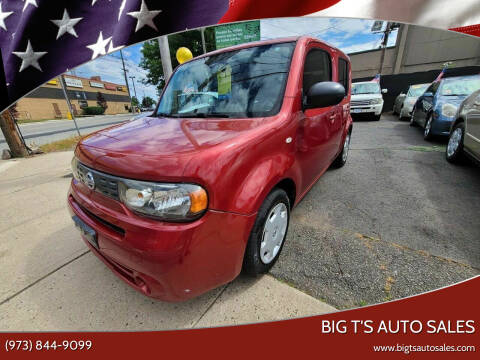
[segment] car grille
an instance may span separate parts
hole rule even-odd
[[[87,184],[87,179],[86,177],[89,172],[92,174],[95,184],[94,190],[106,196],[114,199],[119,201],[118,184],[118,178],[114,176],[103,173],[92,169],[78,162],[77,168],[77,172],[79,179],[82,183]]]
[[[355,101],[351,101],[351,107],[356,106],[363,106],[370,105],[370,100],[357,100]]]

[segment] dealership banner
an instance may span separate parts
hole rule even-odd
[[[165,358],[231,358],[282,358],[301,359],[305,358],[374,359],[477,359],[480,348],[480,312],[477,295],[480,285],[480,276],[446,288],[412,297],[372,306],[324,315],[290,320],[226,327],[186,330],[139,332],[17,333],[0,333],[0,343],[3,353],[2,358],[26,358],[32,355],[50,359],[60,359],[90,356],[137,358],[144,356]]]
[[[480,275],[460,283],[430,292],[390,302],[322,315],[296,319],[225,327],[139,332],[0,332],[0,353],[2,359],[23,358],[69,359],[90,356],[133,358],[147,356],[161,359],[168,358],[267,358],[402,359],[414,358],[437,359],[478,359],[480,348],[480,310],[478,304]],[[311,0],[304,1],[280,0],[209,0],[199,1],[95,0],[91,1],[3,0],[0,4],[0,110],[4,109],[39,86],[72,68],[129,45],[177,31],[221,23],[217,44],[219,48],[259,37],[255,19],[285,16],[357,16],[407,22],[459,31],[480,37],[479,0],[460,2],[411,0],[407,1]],[[83,88],[82,80],[65,77],[66,86]],[[90,81],[91,86],[114,90],[127,88]],[[250,20],[244,24],[226,24],[238,20]]]

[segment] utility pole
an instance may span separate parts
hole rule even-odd
[[[137,106],[136,106],[135,111],[136,113],[136,108],[138,108],[139,102],[139,100],[137,96],[135,84],[134,78],[135,80],[135,76],[129,76],[130,79],[132,79],[132,82],[134,90],[135,97],[137,102]]]
[[[6,141],[9,147],[12,157],[25,157],[29,155],[27,148],[20,135],[16,126],[14,118],[9,109],[6,109],[0,116],[0,127],[4,135]]]
[[[63,93],[67,103],[68,108],[75,125],[78,135],[79,136],[81,136],[76,120],[74,115],[72,106],[67,94],[66,90],[66,86],[65,81],[63,74],[61,75],[60,76],[60,81]]]
[[[129,87],[127,75],[127,69],[126,71],[123,55],[121,48],[119,51],[120,53],[124,75],[125,80],[127,88],[128,95],[130,99],[130,101],[132,113],[132,115],[134,111],[133,106],[132,99]]]
[[[172,65],[170,56],[170,52],[168,40],[168,36],[164,35],[159,37],[158,40],[161,59],[163,70],[165,83],[167,82],[173,71],[172,69]]]
[[[379,71],[378,73],[381,75],[383,71],[386,50],[388,43],[388,39],[391,32],[395,29],[399,28],[400,24],[396,23],[387,22],[385,29],[383,32],[382,48]]]

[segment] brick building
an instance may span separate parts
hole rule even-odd
[[[102,94],[107,103],[107,108],[104,114],[111,114],[128,113],[130,108],[130,99],[125,85],[111,83],[104,81],[98,76],[86,78],[70,75],[64,75],[65,81],[67,88],[67,93],[72,105],[74,112],[78,115],[82,115],[82,108],[89,106],[98,106],[97,101],[98,92]],[[17,110],[19,114],[19,119],[45,119],[66,118],[68,110],[67,104],[62,90],[59,77],[48,82],[32,92],[17,102]]]

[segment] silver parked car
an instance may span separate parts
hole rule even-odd
[[[480,162],[480,89],[474,92],[461,103],[457,112],[456,119],[452,124],[448,143],[446,151],[446,159],[450,162],[455,163],[460,161],[464,154],[465,154],[477,161]]]
[[[401,120],[405,119],[410,118],[412,111],[418,97],[421,96],[430,84],[416,84],[410,86],[406,94],[402,92],[402,93],[398,95],[395,101],[393,109],[393,113],[399,115],[399,119]]]

